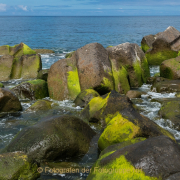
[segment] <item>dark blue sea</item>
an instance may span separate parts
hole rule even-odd
[[[105,47],[112,45],[117,45],[126,42],[136,43],[140,45],[143,36],[150,34],[155,34],[159,32],[163,31],[169,26],[173,26],[180,31],[180,16],[143,16],[131,17],[126,17],[0,17],[0,45],[14,45],[23,42],[29,46],[33,49],[40,48],[45,48],[54,50],[57,53],[50,55],[42,55],[43,64],[43,68],[49,68],[53,63],[59,59],[63,58],[66,53],[77,49],[89,43],[96,42],[101,43]]]

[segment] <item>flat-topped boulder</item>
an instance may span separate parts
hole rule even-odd
[[[39,55],[24,43],[21,43],[12,47],[8,46],[2,46],[9,49],[8,52],[4,52],[4,55],[6,56],[2,56],[0,59],[0,80],[2,81],[6,81],[12,79],[21,79],[19,78],[26,79],[37,78],[38,73],[42,68],[42,64],[40,55]],[[0,49],[4,49],[2,48],[0,47]]]
[[[174,27],[170,26],[163,32],[158,35],[152,45],[152,49],[150,49],[146,52],[146,56],[149,64],[152,65],[159,65],[165,60],[177,57],[180,49],[180,32],[176,29]]]
[[[84,155],[89,149],[90,144],[91,140],[96,133],[92,130],[90,126],[82,120],[74,116],[63,115],[54,116],[41,119],[37,124],[28,127],[19,132],[16,136],[10,143],[2,152],[8,152],[21,151],[26,153],[31,160],[38,162],[45,161],[43,162],[58,160],[62,158],[66,158],[76,156]]]
[[[141,47],[144,52],[145,52],[153,47],[152,46],[152,45],[156,38],[156,36],[151,34],[150,35],[144,36],[141,42]]]
[[[21,111],[22,109],[22,108],[21,104],[19,100],[15,94],[9,90],[4,88],[0,88],[0,112],[14,112]]]
[[[180,173],[180,148],[178,144],[177,144],[169,138],[164,136],[157,136],[159,137],[154,137],[119,149],[110,151],[100,157],[92,167],[91,172],[87,178],[87,180],[91,180],[104,179],[108,180],[115,179],[120,179],[129,180],[127,179],[136,180],[134,179],[143,180],[160,180],[158,179],[167,180],[173,180],[172,177],[179,177],[177,173]]]
[[[112,68],[115,84],[115,90],[123,94],[130,90],[130,87],[139,87],[144,83],[145,83],[147,79],[150,75],[149,67],[144,53],[138,45],[133,43],[125,43],[115,46],[107,48],[108,54],[112,64]]]

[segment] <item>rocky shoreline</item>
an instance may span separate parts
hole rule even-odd
[[[0,70],[0,116],[3,117],[10,113],[24,113],[25,116],[29,113],[35,112],[37,120],[23,127],[6,147],[0,148],[0,179],[7,180],[25,179],[34,180],[42,180],[45,175],[54,174],[73,174],[73,172],[65,171],[70,168],[75,170],[79,169],[78,173],[82,172],[87,175],[87,180],[104,179],[112,179],[172,180],[180,178],[180,147],[172,133],[164,129],[147,117],[141,115],[143,110],[133,103],[133,99],[136,100],[143,96],[149,96],[146,92],[132,89],[141,87],[145,83],[151,84],[151,90],[161,93],[176,93],[177,99],[153,99],[162,104],[159,114],[160,117],[170,120],[172,128],[179,131],[180,124],[179,117],[179,102],[178,98],[180,93],[179,78],[180,32],[173,27],[168,27],[166,30],[155,35],[150,35],[143,37],[140,48],[137,44],[131,43],[125,43],[110,47],[104,48],[100,43],[94,43],[88,44],[66,55],[66,58],[53,63],[49,70],[42,70],[41,53],[53,53],[52,51],[46,50],[33,50],[23,43],[11,47],[7,45],[0,47]],[[75,103],[75,108],[80,108],[80,111],[75,115],[70,111],[66,113],[53,100],[57,102],[61,101],[70,100]],[[94,165],[90,164],[86,168],[78,165],[73,159],[80,158],[84,158],[87,153],[95,154]],[[150,78],[150,70],[149,65],[160,65],[160,73]],[[6,88],[6,81],[21,79],[23,82],[9,89]],[[29,101],[33,104],[24,111],[22,105],[22,101]],[[46,165],[52,169],[45,172]],[[60,172],[59,169],[65,169],[64,173]],[[97,145],[94,148],[92,142]],[[72,178],[79,180],[80,177]],[[47,113],[52,111],[51,115]]]

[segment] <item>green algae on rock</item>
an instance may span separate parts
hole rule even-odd
[[[50,69],[43,69],[39,71],[38,74],[37,79],[41,79],[47,81],[49,70]]]
[[[11,91],[12,91],[21,99],[27,99],[25,98],[32,100],[41,99],[49,96],[48,91],[47,82],[43,80],[39,79],[35,80],[33,80],[24,82],[12,88]]]
[[[73,51],[71,52],[66,54],[65,57],[66,58],[71,58],[73,54],[75,51]]]
[[[56,53],[52,50],[46,49],[33,49],[33,51],[37,52],[35,53],[43,54],[47,54]]]
[[[130,179],[135,180],[133,179],[144,180],[162,180],[179,172],[180,164],[180,150],[177,144],[169,138],[165,136],[158,136],[124,147],[125,148],[115,149],[111,151],[110,150],[102,155],[100,157],[93,166],[87,180],[94,180],[107,179],[105,180],[118,179],[128,180]],[[163,160],[166,159],[166,161]]]
[[[15,180],[20,179],[24,180],[26,179],[30,180],[34,180],[41,176],[40,175],[37,170],[38,168],[37,164],[28,161],[28,158],[26,154],[22,152],[13,152],[9,153],[6,153],[0,154],[0,179],[3,180]]]
[[[0,88],[3,88],[4,86],[1,82],[0,84]]]
[[[165,78],[172,79],[180,79],[180,56],[176,57],[176,58],[163,61],[161,65],[160,66],[160,76]]]
[[[156,38],[156,35],[149,34],[151,35],[144,36],[141,42],[141,49],[145,52],[153,47],[152,46],[152,45]]]
[[[165,60],[177,57],[180,49],[179,47],[180,43],[179,36],[180,36],[180,32],[176,29],[174,27],[170,26],[163,32],[159,34],[158,35],[152,45],[152,49],[150,49],[146,52],[146,56],[149,64],[152,65],[159,65]]]
[[[124,141],[129,140],[136,137],[146,137],[144,138],[162,135],[165,135],[169,137],[174,140],[176,140],[175,139],[172,134],[165,130],[149,119],[139,114],[139,113],[135,108],[133,104],[128,97],[125,96],[120,94],[115,91],[111,91],[110,93],[101,97],[96,97],[91,100],[86,107],[82,110],[81,115],[84,119],[86,119],[91,122],[99,122],[103,125],[102,126],[107,128],[109,123],[113,120],[115,124],[119,122],[120,123],[122,118],[124,121],[124,123],[128,125],[128,129],[132,129],[131,127],[134,127],[134,131],[136,129],[136,136],[132,136],[132,138],[128,139],[125,138]],[[107,130],[112,132],[113,133],[109,133],[108,139],[112,138],[112,143],[116,142],[117,141],[122,142],[120,137],[119,139],[118,136],[121,136],[121,131],[119,133],[118,130],[117,129],[117,134],[120,133],[117,136],[117,140],[113,140],[113,136],[116,136],[116,132],[114,135],[113,131],[116,130],[116,126],[115,125],[115,129],[109,130]],[[126,134],[125,132],[122,136],[126,137],[127,132]],[[129,131],[130,134],[133,133],[133,130]],[[109,127],[113,127],[113,124]],[[119,125],[118,128],[122,128]],[[123,125],[122,123],[122,127],[123,129]]]
[[[45,111],[51,109],[52,109],[52,105],[51,107],[52,102],[47,100],[39,100],[36,102],[27,109],[26,108],[26,112],[37,111]]]
[[[115,86],[115,90],[119,92],[125,94],[129,89],[130,91],[130,87],[139,87],[144,83],[145,83],[147,79],[150,75],[149,67],[144,53],[138,45],[133,43],[124,43],[113,47],[107,48],[108,54],[111,61],[114,80]]]
[[[83,91],[80,91],[82,92],[78,94],[78,95],[74,101],[75,105],[78,106],[82,107],[83,108],[89,103],[91,99],[95,97],[99,97],[100,96],[99,93],[98,94],[95,90],[91,89],[87,89]]]
[[[42,68],[42,64],[40,55],[36,54],[37,53],[23,43],[21,43],[12,47],[8,46],[6,47],[9,47],[9,51],[8,53],[4,53],[5,55],[0,58],[1,63],[0,64],[0,80],[5,81],[12,79],[17,79],[21,78],[24,79],[37,78],[38,73]]]

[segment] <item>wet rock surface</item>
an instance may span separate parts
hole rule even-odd
[[[76,156],[79,156],[84,154],[88,151],[90,142],[95,133],[90,127],[89,125],[78,118],[73,116],[63,115],[65,116],[56,116],[43,119],[38,123],[22,130],[2,152],[7,152],[22,151],[27,153],[28,157],[33,160],[38,162],[43,161],[50,161],[57,160],[61,158]]]

